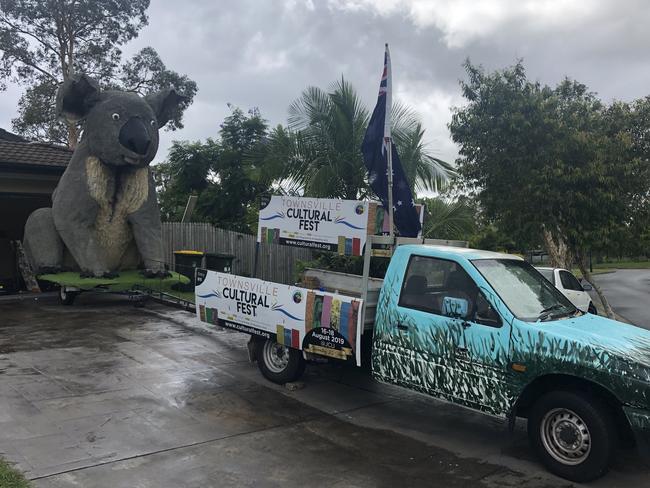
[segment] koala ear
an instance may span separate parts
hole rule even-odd
[[[68,80],[59,85],[56,97],[56,104],[57,114],[64,117],[71,122],[76,122],[83,119],[88,113],[90,109],[99,99],[100,88],[97,82],[83,74],[71,76]]]
[[[151,107],[156,115],[158,125],[161,127],[167,123],[176,113],[180,105],[181,105],[188,100],[188,98],[179,94],[173,88],[169,88],[144,96],[145,100]]]

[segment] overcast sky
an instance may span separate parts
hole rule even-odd
[[[169,68],[188,75],[198,83],[198,95],[184,117],[185,129],[162,134],[158,161],[164,159],[172,139],[204,139],[217,134],[219,124],[229,112],[227,102],[245,109],[256,106],[271,124],[286,123],[288,105],[310,84],[325,88],[342,75],[352,82],[370,109],[374,106],[382,67],[384,42],[390,43],[393,66],[394,98],[411,105],[422,117],[430,147],[436,156],[452,161],[458,152],[449,135],[450,107],[462,104],[458,82],[464,75],[461,65],[465,57],[490,69],[506,67],[523,57],[529,78],[553,85],[565,76],[579,80],[607,101],[614,99],[630,100],[650,94],[650,4],[641,0],[393,0],[151,0],[149,23],[137,39],[123,49],[129,55],[146,46],[153,45]],[[0,126],[9,129],[22,87],[12,86],[0,96]]]

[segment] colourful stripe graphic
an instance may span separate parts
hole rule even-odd
[[[200,320],[204,322],[206,321],[206,315],[205,306],[203,305],[199,305],[199,308]]]
[[[356,344],[357,324],[358,315],[359,311],[359,301],[353,300],[351,303],[348,322],[349,332],[349,341],[353,348]]]
[[[321,322],[323,307],[323,295],[316,295],[314,300],[313,317],[313,327],[316,328],[321,327]]]
[[[299,331],[295,329],[291,329],[291,345],[293,348],[300,349],[300,344]]]
[[[341,302],[340,299],[333,299],[332,304],[330,318],[330,326],[338,331],[340,326]]]
[[[383,224],[384,219],[385,211],[382,207],[378,206],[377,208],[375,224],[375,229],[374,233],[379,235],[382,234]]]
[[[345,241],[345,255],[348,256],[352,255],[352,239],[350,238],[346,238]]]
[[[323,301],[321,321],[321,327],[330,327],[330,318],[332,303],[332,297],[328,295],[323,297]]]
[[[305,331],[306,333],[310,331],[313,327],[314,317],[315,294],[312,290],[307,293],[306,304]]]
[[[345,253],[345,244],[346,240],[345,236],[338,236],[338,254],[340,255],[344,255]]]
[[[284,342],[285,337],[284,332],[284,328],[283,326],[278,324],[276,327],[276,341],[278,344],[285,345],[285,340]]]
[[[353,238],[352,247],[352,255],[356,256],[360,256],[361,254],[360,248],[361,248],[360,244],[361,242],[360,238]]]
[[[283,344],[287,346],[291,346],[292,344],[292,329],[284,329],[284,340]]]
[[[340,312],[339,329],[340,333],[352,344],[352,341],[349,335],[349,316],[351,307],[349,302],[342,302]]]

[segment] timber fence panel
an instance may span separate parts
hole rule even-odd
[[[230,254],[235,256],[233,263],[233,273],[252,277],[254,264],[256,243],[256,236],[217,228],[207,223],[189,223],[163,222],[162,227],[163,246],[165,261],[172,267],[174,260],[173,251],[182,250],[192,250]],[[259,250],[258,277],[266,280],[289,284],[293,283],[297,276],[297,261],[306,261],[312,258],[311,250],[273,244],[262,243]]]

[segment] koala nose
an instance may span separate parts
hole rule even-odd
[[[121,128],[119,136],[119,141],[121,145],[134,152],[140,155],[146,155],[151,142],[151,138],[147,130],[147,128],[140,118],[132,117]]]

